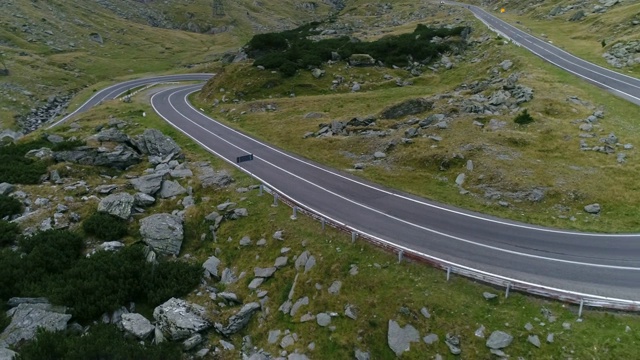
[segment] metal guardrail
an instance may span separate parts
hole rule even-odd
[[[636,312],[640,311],[640,301],[627,300],[570,291],[527,282],[490,273],[458,264],[407,248],[366,233],[322,214],[288,197],[282,192],[267,184],[263,184],[260,189],[274,196],[274,206],[279,201],[293,209],[292,219],[296,218],[298,214],[303,214],[322,223],[323,229],[326,224],[340,231],[351,234],[353,243],[359,238],[379,248],[397,254],[399,263],[403,258],[427,264],[435,268],[446,271],[447,281],[452,273],[487,284],[505,289],[505,297],[509,296],[509,291],[517,291],[533,295],[579,305],[578,317],[582,316],[584,306],[607,309]]]

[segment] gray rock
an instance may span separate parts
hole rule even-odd
[[[510,60],[504,60],[499,64],[503,70],[507,71],[508,70],[513,66],[513,62]]]
[[[334,281],[330,287],[328,288],[328,292],[333,295],[337,295],[340,291],[342,284],[342,282],[340,281]]]
[[[210,327],[210,323],[204,318],[206,311],[202,306],[187,302],[181,299],[172,298],[154,309],[153,316],[156,322],[163,335],[172,340],[180,340],[185,339],[198,332],[205,330]]]
[[[311,257],[310,255],[305,263],[305,271],[303,272],[307,273],[310,269],[314,267],[316,263],[316,260],[314,256],[312,254]]]
[[[204,339],[203,338],[198,332],[187,339],[182,343],[182,347],[184,351],[189,351],[193,349],[201,343],[202,343]]]
[[[352,54],[349,58],[349,65],[356,67],[360,67],[375,66],[376,62],[374,58],[371,55],[367,54]]]
[[[287,360],[309,360],[309,358],[304,354],[294,353],[292,353],[288,355]]]
[[[104,242],[98,246],[103,250],[108,251],[116,251],[121,249],[125,247],[125,244],[121,242],[117,241],[112,241],[108,242]]]
[[[186,196],[186,197],[182,199],[181,203],[185,210],[186,209],[190,207],[195,206],[195,198],[194,200],[193,196]]]
[[[282,256],[275,259],[274,267],[278,269],[282,268],[286,266],[288,261],[288,257],[284,256]]]
[[[251,240],[248,236],[244,236],[240,239],[239,244],[239,245],[245,247],[251,245],[252,241]]]
[[[351,90],[353,92],[357,92],[361,90],[361,85],[357,82],[356,82],[352,85]]]
[[[251,290],[255,290],[263,283],[265,279],[263,278],[258,277],[253,279],[248,286],[249,289]]]
[[[438,335],[431,333],[424,337],[423,336],[423,341],[428,345],[430,345],[438,341]]]
[[[152,196],[142,192],[137,192],[139,193],[134,194],[134,206],[147,207],[153,205],[155,202],[155,198]]]
[[[49,304],[34,304],[22,303],[6,312],[7,316],[11,318],[11,322],[0,335],[0,344],[3,343],[9,346],[15,345],[22,341],[31,341],[36,335],[38,328],[42,328],[50,332],[63,331],[67,328],[67,324],[72,315],[57,312],[55,308]]]
[[[445,343],[453,355],[458,355],[461,353],[459,337],[454,335],[446,334],[445,337]]]
[[[98,212],[107,213],[126,220],[131,216],[132,209],[135,200],[133,196],[127,193],[118,193],[116,194],[112,194],[108,196],[101,200],[98,206]]]
[[[409,115],[413,115],[418,114],[431,109],[433,106],[433,102],[423,98],[419,98],[415,99],[411,99],[398,104],[396,104],[382,111],[381,117],[385,119],[395,119],[403,117]]]
[[[349,304],[348,303],[345,307],[345,311],[344,312],[345,316],[354,320],[358,319],[357,318],[357,310],[353,305]]]
[[[2,183],[0,183],[0,195],[7,195],[14,191],[14,186],[11,184],[4,182]]]
[[[168,198],[179,195],[186,194],[187,190],[178,183],[174,181],[168,180],[162,181],[162,184],[159,193],[159,197],[164,198]]]
[[[92,136],[92,137],[101,142],[109,142],[124,143],[129,140],[129,136],[119,130],[115,128],[109,128],[99,132],[99,133]]]
[[[356,347],[354,355],[356,360],[370,360],[371,358],[370,354],[357,348]]]
[[[491,293],[487,292],[483,292],[483,296],[486,300],[490,300],[498,297],[496,296],[498,295]]]
[[[270,344],[274,344],[279,341],[278,340],[280,336],[281,332],[280,330],[270,330],[268,334],[268,343]]]
[[[586,205],[584,208],[584,211],[591,214],[599,214],[601,210],[601,206],[597,203],[593,203],[593,204]]]
[[[311,321],[316,319],[315,315],[308,313],[303,315],[302,315],[300,319],[300,322],[306,322]]]
[[[223,349],[228,351],[235,350],[235,346],[231,343],[224,340],[220,339],[219,342]]]
[[[537,335],[529,335],[527,339],[527,341],[538,348],[540,348],[541,344],[541,343]]]
[[[547,343],[553,343],[554,341],[554,333],[549,333],[546,338]]]
[[[513,336],[505,332],[497,330],[491,333],[489,337],[486,342],[486,347],[493,349],[500,349],[508,347],[513,341]]]
[[[160,214],[155,214],[140,220],[140,233],[144,242],[152,247],[156,251],[166,255],[173,255],[178,256],[184,236],[184,231],[182,221],[179,217],[170,214],[162,213]]]
[[[205,274],[207,274],[217,279],[220,277],[218,270],[218,266],[219,266],[221,262],[217,257],[213,256],[211,256],[204,262],[202,266],[205,270]]]
[[[261,308],[260,304],[256,302],[253,302],[246,304],[235,314],[230,317],[227,326],[223,328],[220,324],[216,324],[216,330],[223,335],[228,337],[242,330],[248,324],[251,319],[252,315]]]
[[[317,68],[314,68],[312,71],[312,76],[317,79],[325,75],[325,71]]]
[[[562,326],[564,330],[570,330],[571,328],[571,323],[567,322],[563,322]]]
[[[185,169],[187,168],[183,169],[175,169],[170,171],[169,173],[172,178],[184,178],[191,177],[193,176],[193,172],[189,169]]]
[[[307,251],[303,251],[298,257],[295,262],[295,268],[298,269],[303,268],[305,265],[309,257],[309,252]]]
[[[386,154],[385,153],[380,151],[376,151],[373,155],[375,159],[381,159],[386,157]]]
[[[13,360],[17,358],[18,355],[19,354],[9,349],[0,347],[0,360]]]
[[[164,174],[150,174],[134,179],[130,180],[130,182],[136,191],[149,195],[152,195],[159,191],[162,185],[163,179]]]
[[[322,327],[324,327],[328,326],[331,322],[331,317],[329,314],[325,313],[320,313],[316,315],[316,320],[318,325]]]
[[[280,343],[280,346],[284,349],[285,349],[295,344],[295,341],[292,335],[290,334],[288,334],[284,336]]]
[[[171,154],[176,155],[181,154],[181,149],[175,142],[173,139],[163,134],[159,130],[153,129],[146,129],[143,133],[135,138],[133,142],[142,153],[153,156],[159,156],[164,158]]]
[[[238,279],[234,273],[230,268],[225,268],[222,273],[220,282],[227,285],[237,282]]]
[[[524,327],[527,331],[532,331],[533,329],[533,325],[530,323],[526,323]]]
[[[234,209],[228,216],[229,219],[232,220],[236,220],[242,217],[246,217],[250,214],[248,214],[248,210],[245,208],[237,208],[239,209]]]
[[[431,316],[427,308],[425,307],[423,307],[420,311],[423,316],[428,319],[428,318],[432,317]]]
[[[50,142],[55,144],[60,143],[65,141],[65,139],[61,136],[56,134],[52,134],[47,136],[47,140]]]
[[[150,321],[140,314],[136,313],[129,313],[121,315],[121,324],[125,331],[129,332],[135,336],[139,339],[143,340],[147,338],[155,329],[155,328]]]
[[[228,302],[240,304],[241,302],[238,297],[235,293],[227,292],[220,292],[222,293],[218,293],[217,296],[223,299]]]
[[[222,170],[217,172],[209,166],[204,166],[199,169],[200,174],[198,178],[204,188],[210,187],[219,188],[223,188],[229,185],[235,181],[226,170]]]
[[[277,269],[276,267],[263,268],[255,267],[254,270],[254,275],[255,277],[268,278],[272,276],[274,276],[273,275]]]
[[[465,180],[466,176],[464,173],[460,173],[456,178],[456,180],[455,181],[458,186],[462,186]]]
[[[79,147],[74,150],[55,152],[53,156],[58,163],[64,161],[83,165],[98,166],[103,166],[115,168],[123,170],[132,165],[138,164],[141,160],[140,156],[136,151],[125,145],[118,145],[112,150],[102,151],[104,150],[83,146]]]
[[[49,300],[46,298],[41,297],[37,298],[17,297],[12,297],[7,301],[7,305],[11,308],[16,307],[21,304],[49,304]]]
[[[284,231],[280,230],[279,230],[275,232],[274,233],[272,237],[276,240],[283,241],[284,239]],[[298,267],[296,264],[296,268],[298,268]],[[297,262],[295,263],[297,264]]]
[[[291,308],[291,309],[289,313],[291,317],[295,316],[295,315],[302,306],[310,304],[309,303],[309,299],[308,297],[304,297],[300,299],[299,299],[295,302]]]
[[[397,356],[401,356],[404,352],[409,350],[411,342],[418,342],[420,338],[417,330],[412,326],[408,324],[403,328],[400,327],[398,323],[393,320],[389,320],[388,325],[388,336],[387,334],[388,345],[391,349]]]

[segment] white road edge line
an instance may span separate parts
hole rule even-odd
[[[465,243],[488,249],[513,255],[555,262],[591,267],[619,270],[640,271],[639,267],[620,266],[591,263],[567,260],[556,258],[542,256],[505,249],[481,243],[448,234],[417,224],[410,222],[360,203],[336,193],[311,181],[293,173],[258,156],[254,155],[254,160],[261,160],[272,167],[334,196],[375,213],[399,222],[437,235],[445,237]],[[168,96],[168,103],[176,114],[215,137],[245,153],[250,152],[232,143],[228,140],[206,128],[188,117],[174,106],[172,99],[173,96],[178,96],[179,92],[185,92],[183,99],[184,104],[189,104],[188,96],[199,89],[191,91],[191,87],[177,88],[173,93]],[[205,119],[211,121],[212,119],[207,116],[196,111],[201,116]],[[174,89],[169,89],[161,92],[167,92]],[[216,121],[215,124],[223,125]],[[192,109],[195,110],[192,106],[188,106]]]
[[[580,297],[627,304],[632,306],[636,306],[640,305],[639,301],[609,297],[579,292],[570,291],[520,280],[491,273],[452,262],[419,252],[403,246],[392,243],[386,240],[373,235],[361,232],[363,234],[371,238],[391,246],[443,264],[447,264],[451,266],[491,277],[497,278],[507,282],[519,283],[523,285],[560,293],[568,294]],[[151,99],[151,105],[157,114],[173,127],[216,156],[261,182],[270,188],[282,193],[282,191],[231,161],[222,156],[174,124],[159,112],[153,103],[153,98],[161,92],[153,95]],[[356,230],[351,227],[336,220],[310,207],[303,203],[298,203],[302,206],[332,222],[351,229]]]

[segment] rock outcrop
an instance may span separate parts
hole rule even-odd
[[[179,217],[170,214],[163,213],[159,214],[155,214],[145,218],[140,221],[140,233],[144,242],[152,247],[156,251],[162,254],[169,255],[178,255],[180,251],[181,246],[184,236],[184,231],[182,221]]]
[[[204,317],[206,310],[200,305],[190,303],[181,299],[172,298],[154,309],[153,316],[156,321],[156,325],[159,331],[166,337],[172,340],[180,340],[188,338],[198,332],[208,329],[211,325]]]

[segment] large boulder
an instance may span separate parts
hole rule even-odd
[[[138,191],[148,195],[152,195],[159,191],[162,185],[164,174],[149,174],[151,175],[146,175],[130,180],[131,185]]]
[[[184,236],[184,231],[181,218],[170,214],[162,213],[160,214],[155,214],[140,220],[140,233],[144,242],[149,245],[157,252],[167,255],[178,255],[180,251],[181,246]]]
[[[187,193],[187,190],[177,182],[169,180],[165,180],[162,185],[158,194],[160,198],[170,198],[179,195]]]
[[[127,313],[121,315],[121,324],[124,330],[132,334],[138,338],[142,340],[146,339],[153,331],[154,333],[155,328],[150,321],[140,314],[136,313]]]
[[[175,341],[185,339],[198,332],[208,329],[211,325],[204,317],[206,312],[205,308],[199,305],[190,303],[181,299],[171,298],[154,309],[153,316],[156,321],[157,326],[165,337]]]
[[[388,343],[389,347],[393,350],[396,356],[401,356],[404,352],[410,350],[410,342],[419,342],[420,338],[419,333],[413,326],[407,325],[402,329],[397,322],[393,320],[389,320],[388,325]]]
[[[176,155],[181,154],[181,149],[172,138],[164,135],[163,133],[156,129],[146,129],[141,135],[137,136],[133,142],[142,153],[152,156],[166,157],[171,154]]]
[[[227,186],[235,180],[231,176],[226,170],[222,170],[217,172],[209,165],[205,163],[205,164],[200,166],[199,171],[200,175],[198,177],[201,183],[202,187],[211,187],[222,188]]]
[[[229,324],[225,327],[218,323],[215,324],[215,327],[218,332],[227,337],[238,332],[244,328],[249,322],[252,316],[261,306],[258,302],[253,302],[244,305],[236,314],[232,315],[229,319]]]
[[[129,147],[124,145],[118,145],[112,150],[98,149],[86,146],[82,146],[70,151],[62,151],[54,153],[54,159],[58,162],[66,161],[83,165],[99,166],[103,166],[115,168],[123,170],[132,165],[138,164],[141,160],[140,155],[135,151]]]
[[[386,109],[382,111],[381,117],[385,119],[395,119],[410,115],[418,114],[426,111],[432,109],[434,103],[424,98],[417,98],[415,99],[411,99],[398,104],[393,105]]]
[[[101,142],[109,142],[124,143],[129,140],[129,136],[119,130],[115,128],[110,128],[101,131],[97,134],[91,137]]]
[[[375,66],[376,62],[376,61],[371,55],[367,54],[352,54],[349,58],[349,65],[357,67]]]
[[[107,213],[126,220],[131,216],[133,206],[135,201],[134,196],[127,193],[115,193],[117,194],[112,194],[102,199],[98,205],[98,212]]]
[[[217,257],[213,256],[211,256],[204,262],[202,266],[205,270],[205,274],[212,276],[217,279],[221,276],[220,275],[218,269],[218,268],[221,262]]]
[[[10,346],[14,345],[22,341],[28,341],[34,338],[39,327],[51,332],[60,331],[65,330],[72,315],[59,312],[50,304],[36,304],[22,303],[6,312],[7,316],[11,318],[11,322],[0,335],[0,342]]]
[[[12,360],[16,359],[18,354],[15,352],[9,349],[5,348],[0,348],[0,360]]]
[[[7,195],[11,193],[14,189],[14,186],[11,184],[4,182],[2,183],[0,183],[0,195]]]

